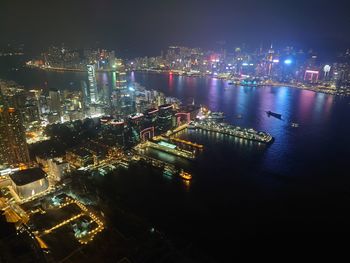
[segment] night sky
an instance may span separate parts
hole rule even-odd
[[[135,55],[150,55],[159,54],[161,49],[171,44],[208,47],[218,47],[222,42],[229,46],[245,43],[258,46],[262,44],[267,45],[271,42],[318,48],[345,48],[350,42],[350,21],[349,8],[346,0],[323,1],[307,0],[219,0],[212,1],[201,0],[130,0],[126,1],[110,0],[75,0],[45,1],[1,0],[0,17],[1,45],[11,41],[25,43],[28,49],[40,49],[49,44],[57,44],[64,43],[78,47],[84,47],[97,45],[122,51]]]

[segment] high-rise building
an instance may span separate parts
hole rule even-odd
[[[115,115],[126,117],[125,116],[135,113],[136,109],[135,106],[134,89],[129,90],[127,84],[125,68],[121,60],[117,60],[116,65],[116,83],[113,89],[111,99],[112,113]]]
[[[93,65],[87,65],[88,75],[89,87],[90,99],[90,103],[96,103],[98,100],[98,94],[96,78],[95,70],[95,66]]]
[[[32,123],[30,122],[38,121],[40,120],[40,116],[39,114],[37,105],[33,104],[28,104],[30,105],[26,105],[26,107],[22,110],[23,116],[23,120],[25,124]]]
[[[57,90],[51,90],[50,92],[49,90],[50,104],[49,103],[50,110],[51,112],[55,112],[60,114],[61,110],[61,103],[60,92]]]
[[[4,105],[1,105],[1,100],[0,102],[0,164],[7,163],[8,163],[9,142],[8,141],[9,137],[7,135],[7,128],[8,128],[7,124],[6,109]]]
[[[166,103],[166,99],[163,93],[159,93],[156,98],[157,98],[157,106],[159,107],[165,104]]]
[[[30,163],[29,153],[25,135],[25,130],[22,119],[21,114],[17,109],[13,108],[9,108],[1,104],[0,109],[0,163],[17,164],[25,163],[23,164]]]
[[[330,79],[331,81],[337,88],[342,86],[344,83],[350,79],[350,67],[348,64],[344,63],[334,63],[332,69],[331,74],[332,72]]]
[[[153,108],[146,110],[144,114],[144,128],[152,127],[156,127],[157,125],[158,115],[159,109]]]
[[[81,83],[81,88],[83,104],[84,108],[83,106],[84,109],[86,105],[90,102],[90,98],[89,91],[88,87],[85,81],[82,80]]]
[[[158,118],[158,125],[157,125],[160,132],[165,132],[171,129],[172,127],[172,119],[174,115],[173,109],[173,105],[171,104],[164,104],[166,105],[162,105],[159,107]]]

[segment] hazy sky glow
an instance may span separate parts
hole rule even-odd
[[[141,53],[154,52],[172,43],[193,46],[212,46],[219,41],[226,41],[229,45],[243,42],[250,43],[267,43],[273,41],[284,43],[302,43],[308,46],[333,47],[338,46],[346,46],[350,40],[350,17],[347,12],[349,3],[345,0],[322,1],[308,0],[217,0],[213,1],[199,0],[132,0],[128,1],[108,0],[79,0],[43,1],[1,0],[0,16],[1,44],[13,40],[20,41],[36,46],[64,42],[78,46],[94,44],[98,40],[102,45],[112,48],[127,49]]]

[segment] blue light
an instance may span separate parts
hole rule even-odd
[[[132,87],[129,87],[129,91],[134,91],[136,90]]]
[[[242,63],[242,66],[248,66],[248,63],[244,62],[246,63]]]
[[[287,59],[283,62],[287,65],[288,65],[292,64],[292,60],[291,59]]]

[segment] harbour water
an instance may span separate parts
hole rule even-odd
[[[181,132],[180,137],[205,145],[203,152],[196,161],[183,160],[179,158],[152,150],[150,154],[184,167],[194,175],[191,183],[185,183],[178,179],[171,179],[146,173],[138,173],[116,177],[112,182],[115,186],[115,195],[122,194],[124,204],[134,213],[146,219],[158,229],[166,233],[174,243],[188,253],[203,256],[203,262],[227,262],[223,258],[249,255],[252,249],[264,255],[289,251],[293,247],[298,250],[312,253],[313,249],[322,251],[323,247],[341,245],[340,238],[347,237],[350,232],[350,175],[349,171],[350,147],[350,99],[285,87],[237,87],[229,85],[225,81],[209,78],[183,77],[164,74],[130,73],[130,80],[138,82],[149,89],[155,89],[190,103],[194,99],[196,104],[204,105],[215,111],[223,111],[227,117],[226,121],[235,126],[245,127],[268,132],[276,139],[270,146],[209,132],[192,130]],[[0,77],[13,79],[29,88],[39,87],[76,89],[80,87],[80,81],[86,78],[85,73],[68,73],[46,72],[19,68],[19,70],[1,71]],[[102,73],[97,75],[100,85],[109,84],[113,77],[110,73]],[[282,114],[282,120],[266,116],[269,110]],[[300,124],[297,128],[291,126],[292,122]]]

